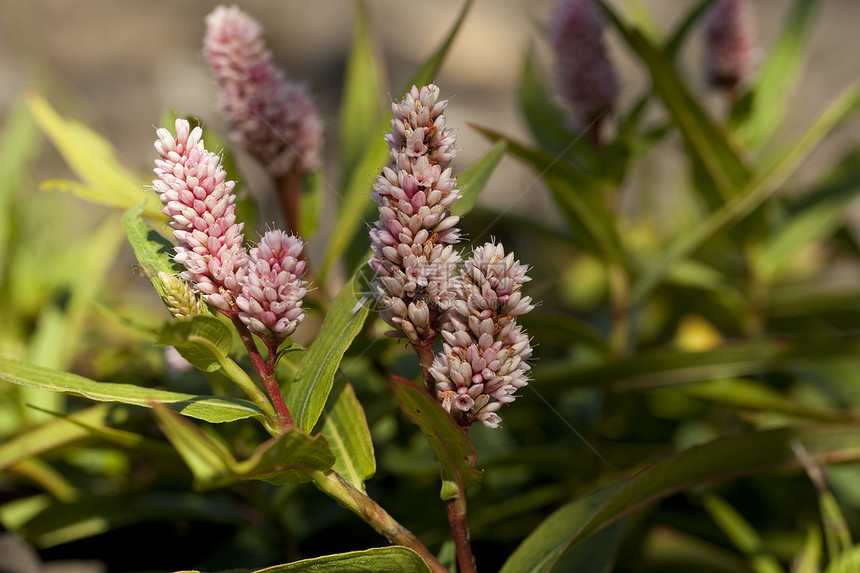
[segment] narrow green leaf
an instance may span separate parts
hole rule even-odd
[[[318,279],[322,284],[331,268],[351,244],[360,240],[366,243],[369,250],[370,239],[366,234],[366,228],[375,217],[375,203],[369,198],[373,182],[389,158],[388,147],[381,135],[366,142],[364,155],[354,170],[343,192],[338,194],[338,217],[327,242],[318,273]],[[384,132],[386,128],[381,128],[380,134]]]
[[[482,157],[463,171],[457,178],[462,195],[453,205],[451,211],[453,215],[462,216],[468,213],[475,205],[481,192],[498,164],[501,160],[507,148],[507,144],[503,141],[499,141]]]
[[[821,573],[820,565],[823,555],[822,547],[823,549],[821,532],[817,525],[810,525],[807,529],[807,535],[803,546],[792,561],[793,568],[791,573]]]
[[[430,570],[418,554],[406,547],[384,547],[314,558],[257,570],[253,573],[430,573]]]
[[[745,520],[739,512],[720,497],[713,493],[707,493],[702,501],[702,505],[713,520],[741,553],[746,556],[752,570],[758,573],[784,573],[777,559],[766,552],[764,542],[749,522]]]
[[[336,458],[334,465],[335,471],[352,485],[361,491],[365,491],[364,482],[376,472],[376,465],[372,441],[364,411],[350,383],[343,383],[334,389],[332,398],[328,402],[321,432],[327,439]]]
[[[776,160],[724,206],[694,228],[680,236],[663,250],[665,254],[660,259],[650,266],[634,286],[632,296],[634,303],[641,302],[660,282],[678,261],[690,255],[715,234],[750,214],[770,196],[802,163],[827,133],[860,110],[860,87],[856,85],[850,87],[837,98],[796,143],[780,155]]]
[[[220,369],[231,348],[233,340],[233,334],[226,324],[219,319],[211,316],[198,315],[189,319],[166,322],[159,334],[158,344],[168,346],[174,346],[184,358],[196,367],[207,372],[212,372]]]
[[[667,56],[636,30],[626,30],[623,34],[635,52],[639,55],[649,68],[654,89],[663,101],[665,107],[672,116],[689,146],[723,199],[727,200],[735,195],[737,190],[744,188],[750,182],[751,174],[736,151],[729,142],[724,132],[715,125],[686,87]]]
[[[848,215],[848,207],[856,198],[860,191],[860,149],[855,149],[841,159],[832,173],[818,186],[806,194],[791,207],[792,214],[774,230],[764,241],[757,262],[761,271],[773,276],[805,246],[832,236]]]
[[[324,178],[320,169],[307,174],[303,181],[303,189],[301,197],[301,218],[300,225],[302,237],[307,240],[315,237],[319,228],[319,224],[323,214],[325,202],[325,195]]]
[[[154,411],[161,428],[188,465],[194,477],[194,488],[200,490],[222,487],[243,480],[255,479],[278,485],[310,481],[309,472],[324,472],[331,468],[335,459],[324,437],[319,436],[311,437],[295,428],[282,433],[258,446],[247,460],[238,463],[221,443],[210,437],[194,424],[163,407],[155,407]]]
[[[749,114],[738,127],[738,136],[749,145],[757,145],[772,135],[785,116],[787,108],[787,100],[795,83],[800,76],[800,71],[808,53],[807,48],[815,20],[813,12],[818,3],[814,0],[797,0],[777,39],[765,53],[765,59],[749,93]]]
[[[584,540],[562,554],[555,563],[552,569],[558,573],[581,571],[591,573],[612,573],[618,555],[619,547],[626,531],[626,520],[620,520],[608,526],[602,530]]]
[[[525,146],[492,129],[470,124],[475,129],[492,141],[505,141],[511,154],[531,166],[546,182],[556,203],[569,223],[575,240],[584,247],[596,252],[609,261],[618,262],[623,260],[621,244],[613,220],[606,207],[603,197],[603,184],[594,180],[575,170],[572,166],[545,152]]]
[[[0,471],[7,469],[13,465],[28,458],[50,451],[67,444],[86,438],[92,435],[87,430],[64,419],[54,419],[10,438],[0,445]],[[70,415],[67,419],[89,424],[102,424],[109,416],[111,408],[106,405],[97,405]]]
[[[40,388],[56,392],[81,396],[95,401],[124,403],[132,405],[149,407],[154,403],[163,404],[184,415],[214,423],[228,422],[248,418],[263,418],[260,410],[248,401],[234,398],[195,395],[154,389],[127,384],[94,381],[74,374],[52,370],[5,358],[0,357],[0,379],[26,387]]]
[[[812,459],[825,464],[860,460],[860,428],[856,425],[829,425],[787,427],[756,432],[736,437],[721,439],[691,448],[650,466],[629,480],[577,531],[572,534],[571,543],[583,539],[611,523],[641,507],[698,484],[711,483],[758,473],[790,468],[798,468],[800,464],[791,445],[794,441],[801,443]]]
[[[164,272],[174,276],[184,269],[178,264],[173,261],[175,250],[174,245],[144,222],[140,217],[146,205],[142,202],[124,212],[121,220],[125,233],[139,263],[163,301],[166,295],[162,281],[158,277],[158,272]]]
[[[420,428],[430,444],[439,465],[443,483],[441,497],[444,502],[457,498],[470,487],[480,481],[483,472],[475,467],[476,453],[468,435],[427,391],[408,380],[395,376],[391,380],[391,385],[399,404],[410,420]]]
[[[378,50],[368,20],[367,8],[363,1],[354,2],[356,13],[353,42],[347,67],[340,113],[340,153],[341,177],[346,180],[351,177],[369,142],[379,137],[378,127],[382,120],[382,108],[383,94],[380,89],[382,85],[382,72],[377,54]]]
[[[360,331],[367,317],[369,309],[366,305],[360,304],[362,295],[369,287],[362,282],[364,275],[359,270],[336,297],[328,311],[323,325],[303,359],[293,382],[287,390],[287,402],[288,408],[297,426],[306,432],[310,432],[314,427],[321,414],[330,393],[335,375],[344,354]]]
[[[688,37],[690,32],[695,26],[714,0],[702,0],[696,4],[676,26],[674,31],[664,45],[664,51],[670,58],[675,59],[680,52],[684,42]]]
[[[146,199],[145,215],[156,220],[165,220],[160,202],[156,194],[146,191],[148,184],[143,178],[128,172],[118,160],[114,151],[110,144],[83,124],[62,118],[47,102],[34,92],[29,92],[26,97],[28,106],[33,117],[43,131],[51,140],[74,173],[87,184],[88,199],[112,206],[127,209]],[[79,189],[73,186],[69,189]]]
[[[555,563],[570,545],[572,534],[586,523],[593,513],[618,489],[619,485],[613,485],[593,492],[581,499],[566,505],[548,517],[522,542],[504,564],[499,573],[544,573],[550,571]]]
[[[239,505],[227,499],[211,496],[205,497],[184,493],[149,492],[141,495],[127,495],[120,498],[108,496],[88,496],[66,504],[50,504],[20,526],[19,533],[40,548],[48,548],[101,534],[120,527],[149,521],[182,520],[192,520],[210,523],[243,523],[247,517]]]
[[[464,21],[474,0],[466,0],[460,13],[451,30],[443,42],[433,55],[419,68],[403,91],[404,92],[408,91],[413,85],[420,87],[428,84],[434,81],[438,75],[442,65],[455,38]]]
[[[167,438],[189,467],[194,477],[194,487],[199,491],[232,476],[236,461],[224,445],[210,437],[188,420],[176,414],[164,406],[154,404],[153,409],[157,422]]]
[[[518,86],[518,92],[519,106],[534,139],[541,148],[556,154],[564,155],[571,147],[575,138],[565,127],[566,120],[564,111],[557,106],[550,94],[544,87],[534,61],[534,52],[531,47],[526,55]]]

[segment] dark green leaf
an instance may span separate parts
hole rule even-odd
[[[96,401],[107,402],[115,402],[148,407],[155,403],[163,404],[183,415],[215,423],[227,422],[249,418],[263,418],[260,410],[251,403],[245,400],[223,397],[194,395],[148,388],[127,384],[94,381],[74,374],[56,371],[5,358],[0,357],[0,379],[22,386],[40,388],[54,392],[77,395]]]
[[[391,385],[400,406],[413,423],[419,427],[429,442],[440,468],[443,483],[441,497],[444,501],[452,500],[461,495],[470,487],[480,481],[482,472],[475,468],[476,453],[467,434],[426,390],[405,379],[394,376],[391,380]]]
[[[533,50],[529,49],[525,59],[518,88],[518,95],[520,107],[533,138],[541,148],[555,154],[565,155],[573,145],[575,137],[565,128],[566,122],[565,113],[557,106],[544,86],[534,62]]]
[[[407,92],[414,85],[419,87],[429,84],[435,80],[453,42],[474,0],[466,0],[454,25],[439,48],[434,53],[416,72],[409,83],[402,92]]]
[[[253,573],[430,573],[430,569],[416,553],[405,547],[384,547],[314,558],[258,570]]]

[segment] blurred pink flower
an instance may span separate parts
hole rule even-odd
[[[240,310],[239,318],[253,332],[273,342],[275,347],[292,333],[305,317],[302,307],[302,300],[306,293],[306,282],[301,280],[308,263],[301,259],[303,248],[302,240],[279,230],[272,230],[265,234],[258,245],[250,250],[248,269],[245,282],[236,302]]]
[[[221,157],[205,149],[200,126],[191,130],[188,120],[177,119],[175,123],[176,136],[163,127],[158,129],[155,147],[160,156],[155,162],[155,172],[158,177],[153,183],[154,190],[159,193],[175,237],[179,242],[174,259],[187,268],[179,276],[191,282],[195,289],[203,294],[203,299],[226,314],[235,313],[234,302],[243,281],[247,257],[243,244],[243,223],[236,223],[235,208],[234,181],[226,181],[226,173],[221,165]]]
[[[746,0],[717,0],[710,8],[705,18],[706,68],[708,80],[713,86],[731,90],[747,81],[754,73],[759,57],[759,49],[754,16],[751,4]]]
[[[218,6],[206,19],[206,32],[204,40],[204,54],[218,83],[218,101],[225,118],[230,123],[233,136],[239,145],[258,158],[274,176],[281,176],[294,170],[304,173],[318,167],[322,141],[322,125],[316,106],[304,85],[286,80],[282,71],[273,64],[272,55],[265,45],[262,28],[258,22],[235,6],[230,7]]]
[[[555,78],[559,95],[571,107],[573,128],[586,129],[613,109],[619,90],[614,70],[607,55],[603,39],[603,17],[597,4],[592,0],[564,0],[556,6],[549,32],[549,39],[555,55]]]

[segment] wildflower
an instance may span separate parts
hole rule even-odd
[[[301,259],[303,248],[302,240],[279,230],[266,232],[258,245],[250,250],[248,270],[241,294],[237,298],[236,303],[240,310],[239,318],[253,332],[277,345],[292,333],[305,317],[301,304],[306,292],[306,282],[301,280],[308,263]]]
[[[471,258],[466,261],[460,283],[461,291],[441,332],[443,339],[443,351],[437,355],[429,371],[436,382],[436,390],[443,407],[462,425],[467,427],[477,420],[489,428],[496,428],[502,420],[496,412],[504,405],[515,400],[515,392],[528,383],[528,359],[532,353],[529,338],[521,326],[516,324],[516,317],[532,310],[531,298],[521,296],[521,285],[530,280],[526,274],[526,268],[515,261],[512,252],[506,255],[501,244],[487,243],[475,249]]]
[[[291,171],[306,172],[318,167],[322,138],[322,125],[316,106],[304,85],[286,80],[282,71],[273,64],[272,55],[265,45],[262,28],[258,22],[235,6],[229,7],[220,6],[207,16],[204,43],[204,54],[217,81],[219,105],[225,118],[231,125],[233,137],[240,146],[259,159],[274,176],[282,176]]]
[[[550,41],[555,54],[555,78],[560,95],[572,110],[573,129],[586,129],[597,124],[602,116],[611,111],[618,96],[619,89],[613,68],[607,56],[603,38],[603,19],[598,7],[592,0],[564,0],[557,5],[549,32]]]
[[[706,71],[710,85],[731,91],[749,79],[755,69],[759,55],[754,16],[750,3],[746,0],[717,0],[710,8],[705,20],[706,60]]]
[[[200,126],[191,129],[188,121],[178,118],[175,124],[176,136],[163,127],[158,129],[155,147],[160,156],[155,162],[155,172],[158,177],[153,183],[154,190],[159,193],[175,237],[179,242],[174,260],[186,267],[179,277],[191,282],[195,290],[202,293],[204,300],[228,315],[235,312],[233,305],[244,278],[247,255],[243,244],[243,223],[236,223],[234,186],[235,182],[226,180],[226,173],[221,165],[221,157],[205,149]]]
[[[377,179],[371,196],[378,206],[379,219],[370,233],[373,256],[368,263],[380,276],[374,283],[377,299],[383,306],[382,317],[395,328],[392,334],[406,337],[413,345],[430,346],[436,337],[439,318],[451,305],[455,297],[450,278],[460,259],[452,245],[460,240],[460,232],[456,227],[460,217],[451,215],[451,206],[460,197],[449,165],[455,156],[455,137],[451,129],[446,126],[444,112],[448,100],[439,100],[439,89],[434,84],[419,88],[414,86],[401,102],[392,104],[393,115],[391,132],[384,137],[389,146],[392,163]]]

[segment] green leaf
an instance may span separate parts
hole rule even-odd
[[[820,530],[815,524],[808,527],[806,539],[803,546],[793,560],[793,566],[792,573],[821,573],[820,566],[823,557],[822,546],[822,538]]]
[[[304,240],[308,240],[316,236],[321,218],[323,214],[325,201],[325,195],[324,178],[321,170],[317,170],[307,174],[303,181],[303,191],[301,197],[301,217],[300,226]]]
[[[459,426],[456,422],[426,390],[409,381],[393,375],[391,385],[399,404],[410,420],[420,428],[430,444],[439,466],[443,482],[441,494],[442,501],[450,501],[462,495],[467,489],[480,481],[483,472],[475,468],[476,453],[466,431]]]
[[[326,438],[336,458],[333,468],[337,473],[358,490],[365,492],[364,482],[376,472],[376,465],[372,441],[364,411],[349,382],[337,385],[329,402],[321,431]]]
[[[563,155],[572,147],[575,138],[565,127],[566,120],[564,111],[557,106],[544,86],[534,62],[534,51],[530,48],[526,55],[518,87],[519,106],[534,139],[541,148],[556,154]]]
[[[301,363],[294,380],[287,390],[287,402],[288,408],[297,426],[306,432],[310,432],[314,427],[322,412],[331,390],[335,375],[344,354],[360,331],[367,317],[369,309],[366,305],[360,304],[362,293],[366,291],[367,285],[363,283],[363,275],[360,269],[337,296],[328,311],[323,325]]]
[[[633,303],[640,302],[659,283],[678,261],[689,256],[711,237],[747,216],[766,200],[802,163],[827,133],[860,110],[860,87],[854,85],[845,90],[825,111],[798,141],[779,156],[738,194],[694,228],[680,236],[663,250],[663,256],[646,270],[634,286],[632,293]]]
[[[555,563],[570,545],[573,533],[585,524],[597,509],[618,489],[620,485],[613,485],[593,492],[581,499],[566,505],[548,517],[522,542],[504,564],[499,573],[542,573],[550,571]]]
[[[458,184],[462,191],[461,197],[453,205],[450,212],[454,215],[462,216],[468,213],[475,205],[481,192],[507,149],[507,145],[503,140],[493,146],[485,155],[463,171],[457,178]]]
[[[0,445],[0,472],[24,460],[55,449],[64,445],[89,437],[91,433],[80,426],[69,422],[73,420],[88,424],[100,424],[107,420],[111,410],[107,405],[97,405],[75,413],[71,415],[67,419],[57,419],[47,422],[8,439]]]
[[[454,25],[443,42],[433,55],[419,68],[403,91],[406,92],[414,85],[420,87],[428,84],[434,81],[438,75],[442,65],[455,38],[464,21],[467,14],[474,0],[466,0]]]
[[[800,76],[801,67],[808,54],[807,48],[815,20],[813,12],[818,3],[814,0],[797,0],[777,39],[765,53],[765,59],[748,95],[738,104],[748,106],[750,111],[737,128],[739,138],[749,145],[757,145],[771,136],[784,118],[787,108],[787,99],[791,93],[791,88]],[[738,123],[739,117],[733,117],[733,123]]]
[[[192,520],[210,523],[241,523],[247,519],[240,505],[226,499],[181,493],[148,492],[140,495],[127,495],[120,498],[105,496],[88,496],[66,504],[50,504],[20,526],[18,533],[40,548],[47,548],[98,535],[117,528],[143,522],[173,520],[179,521]]]
[[[374,217],[375,205],[369,196],[373,182],[389,158],[388,147],[381,136],[366,142],[364,155],[353,172],[342,194],[338,194],[338,218],[329,235],[318,273],[318,279],[322,284],[331,268],[349,246],[360,240],[369,246],[370,240],[366,233],[367,226]],[[359,239],[359,234],[366,235]],[[382,128],[380,133],[386,130]]]
[[[248,418],[263,418],[260,410],[248,401],[234,398],[195,395],[154,389],[127,384],[94,381],[74,374],[56,371],[5,358],[0,357],[0,379],[26,387],[40,388],[56,392],[81,396],[95,401],[124,403],[132,405],[150,407],[156,403],[165,405],[183,415],[214,423],[228,422]]]
[[[323,472],[329,470],[336,460],[325,438],[320,436],[311,437],[295,428],[282,433],[258,446],[247,460],[238,463],[221,443],[210,437],[194,424],[163,407],[155,407],[154,411],[160,426],[168,438],[186,462],[194,475],[194,488],[200,490],[222,487],[243,480],[255,479],[276,485],[307,482],[311,479],[307,474],[313,472]]]
[[[571,543],[581,540],[639,508],[699,484],[717,482],[763,472],[799,467],[800,463],[792,447],[792,442],[799,442],[808,452],[811,458],[820,463],[832,463],[856,461],[860,458],[860,428],[856,425],[827,425],[787,427],[756,432],[735,437],[720,439],[688,449],[648,467],[626,482],[577,531],[569,531]]]
[[[108,142],[79,122],[62,118],[47,102],[34,92],[29,92],[26,97],[28,106],[33,117],[45,134],[49,137],[72,170],[86,185],[85,189],[72,183],[68,190],[75,192],[85,191],[83,197],[89,200],[126,210],[146,199],[146,205],[144,212],[148,217],[161,221],[167,219],[161,212],[162,206],[156,194],[146,190],[150,186],[143,178],[128,172],[118,160],[113,149]]]
[[[375,44],[374,36],[371,32],[365,3],[358,0],[355,4],[356,13],[353,43],[347,67],[340,113],[340,154],[341,176],[345,180],[351,177],[369,142],[379,137],[379,126],[382,120],[382,108],[383,94],[380,89],[382,85],[382,69],[379,65],[378,48]]]
[[[543,151],[527,147],[492,129],[470,124],[475,129],[492,141],[505,141],[511,154],[528,164],[544,179],[561,213],[567,220],[576,241],[584,248],[595,251],[609,261],[618,263],[623,260],[621,244],[613,220],[608,211],[603,199],[604,184],[594,180],[576,170],[570,165]]]
[[[761,271],[769,275],[775,275],[805,246],[833,235],[848,215],[848,208],[860,192],[860,149],[855,149],[841,160],[832,174],[821,185],[805,195],[792,209],[793,213],[766,238],[761,248],[757,262]]]
[[[430,570],[420,556],[410,549],[403,547],[383,547],[365,550],[314,558],[257,570],[253,573],[430,573]]]
[[[636,30],[623,31],[623,34],[630,44],[632,49],[639,55],[649,68],[654,89],[663,101],[665,107],[678,126],[689,148],[695,152],[694,158],[699,162],[724,201],[732,197],[750,181],[751,174],[736,151],[729,142],[724,132],[715,125],[686,87],[667,56]]]
[[[767,553],[764,542],[755,529],[739,512],[720,497],[713,493],[707,493],[702,501],[703,507],[714,521],[742,554],[746,556],[752,570],[758,573],[784,573],[778,561],[774,556]]]
[[[174,245],[144,222],[140,217],[146,204],[142,202],[125,211],[121,219],[124,230],[139,262],[159,294],[164,300],[165,294],[162,282],[156,275],[161,271],[175,276],[184,269],[173,261],[175,250]]]
[[[158,344],[168,346],[174,346],[184,358],[196,367],[206,372],[212,372],[221,368],[232,346],[233,334],[227,325],[218,318],[210,316],[198,315],[189,319],[166,322],[159,334]]]

